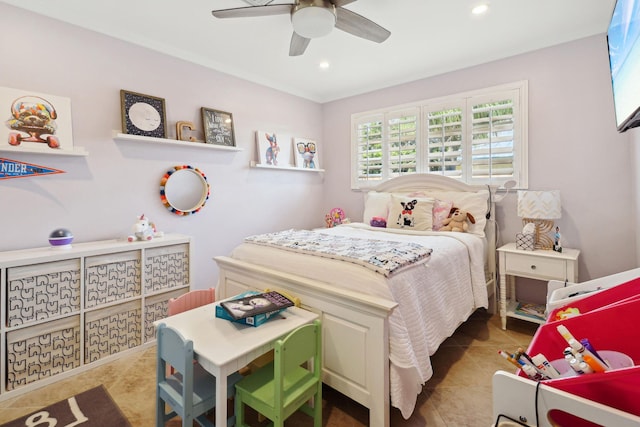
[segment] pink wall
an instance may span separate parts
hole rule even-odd
[[[247,235],[286,228],[319,226],[323,224],[321,201],[324,175],[292,171],[278,171],[248,168],[255,154],[254,131],[272,130],[322,141],[321,105],[130,44],[0,3],[0,85],[71,98],[74,145],[83,147],[90,153],[86,158],[36,154],[0,152],[0,157],[61,169],[65,174],[4,180],[0,181],[0,251],[45,246],[49,232],[60,227],[70,228],[78,242],[126,237],[137,215],[144,213],[164,231],[183,233],[194,237],[195,286],[201,288],[216,285],[217,269],[211,257],[226,254]],[[121,129],[119,89],[124,89],[165,98],[169,133],[175,137],[175,121],[190,120],[200,126],[200,106],[232,112],[235,123],[237,145],[244,151],[229,152],[141,143],[114,142],[111,131]],[[210,199],[202,211],[187,217],[178,217],[164,208],[159,197],[160,179],[168,169],[179,164],[190,164],[203,170],[212,186]],[[17,36],[28,30],[31,42],[16,45]],[[0,114],[1,123],[9,118],[9,109]]]
[[[582,249],[578,276],[583,281],[636,267],[636,222],[634,218],[636,193],[631,179],[636,167],[631,155],[629,135],[616,133],[608,66],[606,39],[601,35],[426,79],[324,104],[324,138],[333,145],[329,157],[324,159],[324,164],[332,172],[326,176],[325,185],[333,190],[325,193],[325,208],[340,204],[352,218],[362,218],[362,194],[350,190],[350,115],[358,112],[522,80],[529,81],[529,185],[531,189],[559,189],[562,195],[563,217],[557,223],[561,229],[565,246]],[[510,193],[496,209],[501,242],[514,241],[514,236],[521,228],[521,221],[516,215],[516,196]]]
[[[127,236],[136,216],[145,212],[163,231],[184,233],[194,237],[195,286],[201,288],[216,284],[217,272],[212,256],[226,254],[248,234],[295,227],[321,227],[325,210],[341,205],[353,220],[361,219],[363,194],[350,190],[350,114],[357,112],[526,79],[529,83],[529,181],[531,189],[560,189],[563,200],[563,218],[558,221],[566,246],[581,248],[580,277],[581,281],[636,267],[635,168],[629,136],[615,132],[605,39],[602,35],[321,105],[105,36],[42,17],[0,3],[0,85],[72,98],[74,142],[88,151],[89,157],[70,157],[0,152],[0,156],[65,170],[66,174],[0,181],[1,251],[46,245],[49,232],[58,227],[71,228],[78,242]],[[169,133],[175,135],[175,121],[187,119],[199,124],[199,109],[203,106],[233,112],[237,144],[243,151],[233,153],[113,141],[111,131],[120,129],[120,88],[166,98]],[[321,162],[326,174],[251,169],[247,166],[254,157],[254,131],[266,129],[317,139],[322,145]],[[192,164],[206,172],[212,190],[210,200],[200,214],[182,218],[170,214],[158,200],[159,180],[166,170],[177,164]],[[521,224],[515,213],[515,197],[509,194],[496,211],[502,242],[512,241]],[[28,27],[33,40],[45,41],[52,48],[35,51],[16,48],[11,34],[19,34]],[[614,211],[617,218],[615,228],[608,223]]]

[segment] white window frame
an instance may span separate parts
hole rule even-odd
[[[416,173],[429,173],[426,123],[429,112],[451,107],[461,107],[463,111],[462,131],[463,135],[463,145],[462,174],[455,178],[470,184],[485,184],[498,187],[509,181],[516,181],[516,188],[528,188],[528,82],[524,80],[502,85],[431,99],[364,112],[352,114],[351,119],[351,188],[357,190],[367,190],[398,175],[390,176],[388,155],[389,147],[387,128],[389,118],[407,111],[418,111],[416,159],[418,163]],[[471,177],[471,141],[472,129],[470,125],[472,116],[471,105],[481,102],[491,102],[510,98],[513,99],[513,172],[511,176],[490,177],[489,179]],[[369,121],[382,120],[382,172],[380,178],[368,179],[358,179],[358,124]]]

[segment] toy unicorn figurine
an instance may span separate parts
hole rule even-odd
[[[128,241],[132,242],[135,240],[140,240],[144,241],[151,240],[155,237],[162,237],[163,233],[156,230],[155,223],[150,222],[143,213],[132,227],[133,235],[128,236]]]

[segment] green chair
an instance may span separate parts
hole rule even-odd
[[[237,426],[244,427],[244,404],[249,406],[273,422],[274,427],[283,427],[286,419],[300,409],[314,419],[314,427],[322,426],[321,336],[320,320],[315,322],[298,328],[283,339],[276,341],[274,349],[274,361],[245,377],[236,384],[235,411]],[[313,407],[309,402],[313,397]]]
[[[204,415],[216,406],[216,379],[199,364],[194,363],[193,342],[184,338],[181,334],[162,323],[157,326],[157,374],[156,397],[156,427],[163,427],[167,421],[177,416],[182,417],[182,427],[192,427],[195,420],[200,426],[214,427],[213,423]],[[228,377],[227,397],[233,397],[235,383],[243,377],[236,372]],[[235,416],[227,418],[227,426],[233,426],[235,422]],[[175,374],[167,375],[168,364],[175,370]],[[173,411],[166,413],[165,404],[169,405]]]

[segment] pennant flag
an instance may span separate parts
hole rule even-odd
[[[65,171],[33,164],[21,162],[4,158],[0,158],[0,180],[5,179],[35,176],[52,174],[65,173]]]

